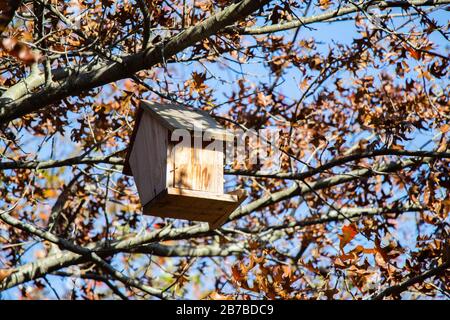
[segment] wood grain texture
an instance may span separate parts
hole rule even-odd
[[[167,187],[167,160],[168,138],[168,130],[162,126],[148,113],[144,112],[142,115],[129,160],[130,165],[138,191],[141,202],[143,204],[147,203]]]
[[[143,213],[161,217],[168,218],[184,219],[192,221],[199,221],[208,222],[212,228],[216,228],[226,221],[228,217],[240,204],[245,198],[245,193],[231,194],[225,194],[206,192],[176,188],[168,188],[163,191],[151,201],[144,206]]]
[[[247,197],[247,193],[246,190],[242,189],[238,189],[227,193],[227,195],[235,197],[237,197],[237,200],[232,208],[230,205],[229,211],[223,212],[222,216],[218,216],[216,220],[209,222],[210,227],[211,229],[215,229],[219,227],[226,222],[231,214],[232,213],[244,202]]]
[[[173,183],[168,185],[175,187],[193,190],[206,191],[216,193],[223,193],[224,180],[223,175],[224,156],[222,150],[212,150],[188,144],[183,141],[172,148],[172,155],[168,157],[173,159],[174,164],[167,164],[174,170]]]
[[[233,141],[234,137],[232,133],[225,129],[206,112],[202,110],[189,108],[188,107],[175,104],[162,104],[145,100],[141,100],[140,107],[149,112],[160,122],[160,124],[172,131],[179,129],[183,129],[199,135],[199,138],[206,130],[212,138],[224,141]],[[198,133],[195,129],[196,126],[198,129]]]

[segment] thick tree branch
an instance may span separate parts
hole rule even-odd
[[[264,34],[278,32],[296,28],[314,23],[327,21],[339,17],[358,12],[360,10],[357,6],[349,5],[333,10],[331,10],[322,14],[295,20],[289,22],[262,27],[257,27],[247,28],[238,31],[242,34],[247,34],[251,35]],[[411,5],[420,6],[434,6],[450,4],[450,0],[417,0],[413,1],[370,1],[370,4],[361,3],[361,7],[366,9],[371,8],[378,8],[382,10],[395,7],[406,8]]]
[[[399,284],[388,288],[384,290],[372,298],[374,300],[381,300],[389,296],[394,295],[398,295],[406,290],[410,287],[414,285],[422,282],[431,277],[440,275],[448,269],[450,268],[450,260],[444,263],[419,275],[410,277],[409,279]]]
[[[197,247],[173,245],[162,245],[154,242],[164,240],[187,239],[193,237],[213,235],[207,224],[199,224],[190,227],[170,229],[170,228],[147,232],[140,236],[117,241],[106,247],[103,243],[91,245],[87,247],[104,258],[122,252],[149,254],[166,257],[196,257],[227,256],[244,252],[244,247],[234,244],[219,247],[215,245]],[[87,262],[86,258],[72,252],[63,251],[20,267],[0,284],[0,291],[13,287],[25,282],[39,278],[72,265],[76,265]],[[243,230],[247,233],[259,232],[263,236],[268,232],[293,229],[343,220],[343,217],[334,212],[330,212],[325,216],[318,218],[307,219],[282,225],[269,226],[257,231]],[[423,210],[419,205],[408,205],[399,207],[393,206],[385,208],[343,208],[342,210],[351,220],[364,216],[369,216],[391,214],[399,214],[403,212]],[[230,233],[225,229],[221,229],[225,234]]]
[[[113,154],[113,155],[93,157],[78,156],[69,158],[62,160],[31,161],[27,161],[17,162],[13,161],[7,162],[0,162],[0,170],[17,169],[46,169],[62,167],[64,166],[98,164],[104,163],[105,164],[122,165],[124,161],[123,158],[118,157]]]
[[[273,178],[291,180],[300,180],[308,178],[337,166],[343,165],[355,161],[367,158],[382,156],[398,156],[419,157],[442,158],[450,158],[450,152],[420,151],[414,151],[390,149],[382,149],[380,150],[366,151],[358,153],[354,153],[350,155],[334,159],[320,166],[301,173],[277,173],[269,174],[262,172],[256,172],[237,170],[228,170],[226,174],[249,176],[263,178]]]
[[[29,93],[19,98],[12,92],[6,92],[0,99],[0,124],[6,123],[24,115],[35,112],[46,106],[56,103],[69,96],[73,96],[103,85],[129,77],[141,70],[150,68],[160,63],[200,41],[207,38],[239,20],[243,19],[269,2],[271,0],[243,0],[233,4],[202,22],[189,28],[168,40],[141,52],[123,58],[121,62],[107,62],[83,65],[75,69],[56,70],[52,77],[55,82],[35,93]],[[44,74],[40,72],[38,83],[45,84]],[[17,99],[10,99],[13,95]]]
[[[137,253],[154,255],[168,257],[224,257],[229,256],[235,254],[243,253],[245,248],[241,245],[235,244],[228,244],[223,246],[215,245],[196,246],[178,245],[170,246],[153,243],[151,244],[143,245],[136,248],[124,249],[123,252]]]
[[[150,295],[160,298],[165,298],[166,294],[161,291],[141,283],[135,279],[125,276],[123,273],[116,270],[95,252],[87,248],[82,247],[72,243],[62,238],[60,238],[51,233],[38,228],[31,224],[19,220],[11,216],[8,211],[0,212],[0,219],[7,224],[16,228],[60,246],[65,249],[70,251],[73,253],[86,258],[90,260],[109,273],[115,278],[125,284],[139,289]]]
[[[338,174],[312,182],[307,185],[303,183],[299,183],[295,184],[290,187],[261,198],[245,206],[239,208],[232,213],[229,219],[232,220],[238,219],[253,212],[262,208],[293,197],[307,194],[315,191],[345,183],[380,174],[391,173],[413,166],[428,163],[433,159],[428,157],[418,160],[409,159],[403,162],[393,162],[371,169],[371,168],[354,170],[344,174]]]

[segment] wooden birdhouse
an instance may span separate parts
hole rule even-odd
[[[224,194],[224,148],[227,141],[232,142],[234,138],[232,134],[219,125],[208,113],[191,109],[175,104],[160,104],[142,100],[136,115],[135,127],[132,134],[124,167],[123,173],[134,177],[144,214],[162,217],[208,222],[211,228],[216,228],[225,222],[228,217],[242,202],[245,198],[245,190],[239,190]]]

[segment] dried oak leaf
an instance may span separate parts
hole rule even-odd
[[[25,44],[21,42],[14,38],[7,38],[2,40],[0,44],[1,48],[10,55],[14,57],[24,63],[28,65],[32,64],[39,60],[40,56],[36,53],[32,51],[32,49]]]
[[[342,235],[339,235],[340,242],[339,246],[341,250],[345,247],[345,245],[349,243],[356,235],[358,232],[357,227],[353,224],[349,224],[351,225],[346,225],[342,227]]]
[[[6,278],[13,273],[13,270],[11,269],[0,269],[0,282],[2,281]]]

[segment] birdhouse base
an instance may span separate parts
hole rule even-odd
[[[169,187],[164,190],[144,206],[143,213],[145,214],[167,218],[185,219],[193,221],[197,221],[208,222],[211,229],[215,229],[224,223],[228,217],[246,198],[246,194],[244,190],[239,190],[226,194],[219,194],[202,191],[184,189]]]

